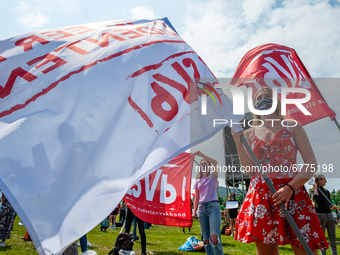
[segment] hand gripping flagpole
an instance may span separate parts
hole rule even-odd
[[[284,208],[284,203],[282,203],[279,205],[283,213],[293,230],[299,240],[305,251],[308,255],[313,255],[313,253],[297,226],[289,212]],[[243,144],[249,155],[256,166],[261,170],[260,172],[263,179],[265,180],[266,184],[272,193],[272,194],[276,194],[276,190],[266,173],[262,171],[262,167],[256,156],[243,135],[240,136],[240,137]]]

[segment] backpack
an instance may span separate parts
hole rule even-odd
[[[121,249],[126,250],[132,250],[134,242],[133,241],[132,235],[127,233],[120,233],[117,237],[115,245],[112,250],[107,254],[110,255],[118,255],[118,253]]]
[[[78,248],[76,243],[72,243],[69,247],[67,247],[62,254],[63,255],[78,255]]]
[[[116,222],[116,227],[119,228],[117,227],[122,227],[124,223],[124,220],[119,221],[121,222]]]
[[[100,229],[101,231],[105,231],[105,233],[108,227],[108,216],[107,218],[103,220],[100,224]]]

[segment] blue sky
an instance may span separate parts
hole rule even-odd
[[[340,0],[302,0],[298,1],[290,0],[283,1],[265,0],[235,0],[231,1],[215,0],[208,1],[164,0],[160,1],[152,0],[136,0],[132,1],[100,0],[93,1],[83,0],[15,0],[7,1],[1,0],[0,5],[0,40],[16,35],[36,30],[62,27],[102,21],[137,19],[150,19],[167,17],[180,35],[203,59],[216,77],[231,77],[244,54],[251,49],[265,43],[278,43],[295,49],[304,64],[316,82],[322,94],[330,106],[336,113],[340,113],[339,95],[340,89]],[[333,164],[335,171],[339,173],[325,174],[328,178],[327,189],[340,189],[339,181],[340,173],[340,159],[339,155],[340,141],[340,132],[329,119],[329,117],[304,126],[316,155],[319,164]],[[223,165],[224,163],[221,132],[209,141],[194,148],[214,157]],[[217,150],[210,144],[220,144]],[[220,183],[225,183],[221,178]]]

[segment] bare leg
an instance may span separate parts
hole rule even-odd
[[[291,246],[293,251],[295,255],[304,255],[308,254],[303,250],[305,249],[301,249],[296,246],[292,245]],[[312,249],[312,251],[314,255],[318,255],[318,250],[316,249]]]
[[[213,244],[216,245],[218,244],[218,236],[214,233],[213,232],[210,236],[210,239]]]
[[[230,218],[229,222],[230,221],[231,232],[231,236],[233,236],[233,232],[235,228],[235,218]]]
[[[279,249],[277,244],[266,244],[259,242],[255,242],[257,249],[257,254],[260,255],[279,255]]]
[[[116,222],[117,215],[113,215],[113,226],[115,226]]]
[[[109,215],[108,226],[109,228],[110,226],[112,221],[113,215]]]

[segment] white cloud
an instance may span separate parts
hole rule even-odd
[[[34,8],[34,6],[28,4],[27,2],[23,1],[19,1],[19,5],[16,9],[16,12],[21,14],[19,16],[19,21],[22,25],[30,28],[34,28],[41,27],[46,23],[48,23],[48,19],[46,15],[40,12],[39,8]]]
[[[339,77],[340,58],[336,57],[340,55],[340,22],[339,18],[340,12],[340,6],[332,6],[325,0],[314,1],[310,0],[299,1],[287,0],[283,2],[281,6],[275,6],[273,0],[239,1],[230,1],[214,0],[207,3],[196,2],[187,6],[187,15],[183,21],[185,26],[179,31],[181,35],[201,56],[214,73],[221,73],[228,77],[232,76],[239,62],[246,52],[255,47],[267,43],[278,43],[295,49],[303,62],[313,77]]]
[[[131,15],[132,19],[153,19],[155,18],[154,11],[151,9],[147,7],[143,6],[139,6],[134,8],[129,11]]]
[[[20,24],[26,27],[31,28],[36,28],[43,27],[45,24],[50,23],[54,15],[69,13],[74,14],[78,12],[78,8],[74,0],[61,0],[57,1],[51,0],[34,0],[30,1],[26,0],[16,1],[13,13],[17,18]]]
[[[271,6],[275,4],[275,1],[273,0],[247,0],[243,2],[242,7],[246,18],[246,22],[258,22],[259,19],[261,15],[266,13],[266,12],[270,11],[271,7]]]
[[[40,13],[37,13],[33,14],[27,14],[20,18],[19,20],[21,24],[26,26],[30,28],[36,28],[41,27],[46,23],[48,23],[48,18],[44,15]]]
[[[49,5],[55,7],[60,11],[58,12],[65,13],[71,13],[73,14],[78,12],[79,10],[78,6],[77,5],[75,0],[58,0],[57,2],[58,6],[55,5],[56,1],[54,0],[49,0]]]
[[[275,6],[272,0],[256,0],[230,1],[214,0],[207,2],[197,2],[187,5],[187,14],[183,20],[184,26],[177,29],[184,40],[195,49],[217,77],[232,77],[240,61],[246,52],[257,46],[267,43],[275,43],[294,48],[312,77],[339,77],[340,56],[340,5],[331,6],[327,0],[304,0],[298,1],[286,0]],[[328,117],[304,126],[319,164],[333,164],[336,170],[340,165],[340,159],[337,155],[340,142],[339,132],[333,122]],[[316,84],[329,105],[336,113],[340,113],[339,94],[339,79],[315,79]],[[216,158],[220,164],[224,164],[223,159],[223,146],[218,144],[214,137],[205,142],[194,147],[192,151],[199,149]],[[337,174],[327,174],[330,181],[336,180]],[[210,148],[209,143],[215,144],[216,148]],[[334,185],[329,182],[328,187],[333,189]],[[220,135],[216,140],[222,140]]]

